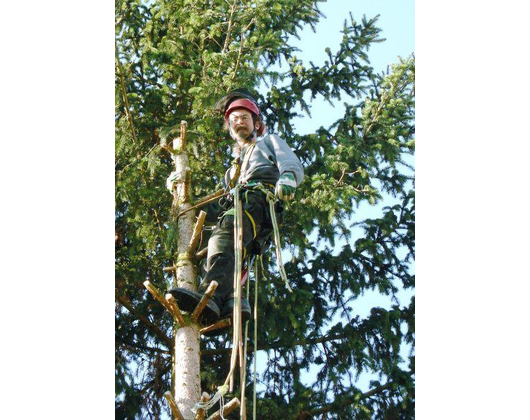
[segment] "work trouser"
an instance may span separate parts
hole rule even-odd
[[[234,212],[232,206],[221,218],[214,229],[208,243],[208,252],[206,268],[206,273],[199,287],[199,291],[203,293],[211,282],[215,280],[218,284],[213,299],[220,307],[224,306],[225,302],[233,298],[233,290],[235,263],[234,240]],[[271,232],[271,221],[269,205],[263,192],[256,190],[248,190],[242,189],[240,194],[243,210],[243,234],[242,244],[244,257],[251,251],[255,239]]]

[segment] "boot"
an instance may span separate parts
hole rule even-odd
[[[192,313],[201,299],[203,295],[199,293],[181,288],[174,288],[167,291],[171,293],[177,302],[180,309],[186,312]],[[220,314],[220,308],[211,298],[201,313],[199,320],[206,325],[214,324],[219,318]]]
[[[222,307],[221,312],[220,319],[228,318],[233,316],[233,310],[235,302],[235,299],[232,297],[226,301]],[[241,297],[241,314],[243,323],[249,320],[251,316],[251,310],[249,302],[245,298]]]
[[[224,306],[222,308],[220,319],[228,318],[232,318],[233,314],[233,308],[235,301],[233,297],[226,301]],[[249,302],[244,298],[242,296],[241,303],[241,312],[243,324],[249,320],[251,316],[251,310]],[[218,329],[203,333],[204,336],[211,337],[218,336],[223,334],[229,332],[229,329],[225,328]]]

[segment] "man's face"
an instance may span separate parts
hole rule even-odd
[[[254,125],[251,112],[245,109],[236,109],[231,113],[229,117],[230,133],[235,139],[246,141],[247,137],[252,133],[254,129]]]

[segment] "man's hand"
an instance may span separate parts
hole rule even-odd
[[[175,186],[175,183],[177,179],[177,172],[175,171],[173,171],[169,176],[166,181],[166,187],[169,191],[169,192],[173,193],[173,190]]]
[[[282,174],[276,185],[275,192],[278,198],[284,201],[288,201],[294,198],[296,186],[296,183],[294,175],[292,172],[287,172]]]

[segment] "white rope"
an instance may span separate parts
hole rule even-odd
[[[223,413],[224,415],[224,395],[222,395],[220,401],[220,409],[219,411],[221,420],[225,420]]]
[[[197,409],[203,409],[206,411],[213,407],[218,401],[222,401],[222,406],[224,406],[224,396],[228,391],[228,385],[225,385],[218,387],[218,391],[215,394],[209,401],[196,403],[194,407],[194,411],[197,411]]]
[[[224,384],[219,387],[215,395],[208,402],[198,402],[194,407],[194,411],[200,408],[208,410],[220,400],[220,417],[224,420],[224,397],[229,390],[229,381],[232,388],[233,376],[237,363],[238,349],[241,344],[242,334],[241,303],[241,278],[243,253],[242,246],[242,222],[243,212],[239,192],[241,185],[237,184],[234,189],[234,239],[235,255],[234,286],[233,337],[230,370]],[[281,244],[278,223],[275,208],[277,198],[272,192],[263,190],[269,203],[272,224],[273,228],[278,269],[288,291],[293,292],[289,284],[281,256]],[[256,258],[254,270],[255,284],[254,309],[254,358],[253,377],[254,381],[253,388],[253,420],[256,420],[257,410],[257,329],[258,289],[258,263]],[[244,386],[248,329],[248,324],[245,329],[245,339],[242,364],[242,386]],[[247,285],[247,300],[249,292],[249,285]],[[243,397],[242,404],[246,404]]]
[[[241,280],[242,246],[242,216],[241,201],[239,195],[240,185],[236,185],[234,192],[234,229],[235,251],[234,289],[234,297],[233,326],[233,335],[232,350],[229,373],[225,381],[225,385],[230,382],[231,388],[233,384],[232,378],[236,367],[239,343],[241,339]]]
[[[275,209],[276,197],[272,192],[267,192],[267,200],[269,203],[272,225],[273,223],[273,228],[275,243],[275,247],[277,263],[281,278],[282,278],[288,290],[292,293],[293,291],[289,284],[286,273],[284,268],[282,259],[281,254],[281,243],[280,239],[279,230]]]

